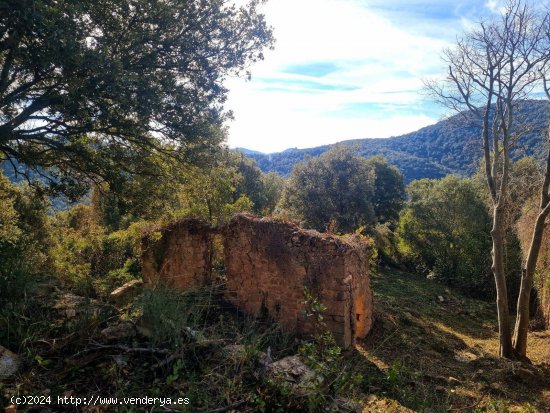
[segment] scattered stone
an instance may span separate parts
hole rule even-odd
[[[527,384],[535,383],[538,379],[537,375],[532,371],[526,368],[522,367],[515,369],[514,376],[524,383]]]
[[[61,293],[56,298],[52,306],[53,308],[57,310],[68,319],[72,319],[80,315],[95,316],[111,314],[113,313],[114,307],[100,303],[96,300],[87,298],[70,293]]]
[[[136,336],[136,329],[133,323],[129,322],[122,322],[117,324],[112,325],[106,328],[101,331],[101,335],[106,342],[121,340],[134,337]]]
[[[15,374],[18,370],[20,361],[18,356],[14,353],[0,345],[0,380],[5,379]]]
[[[239,362],[245,360],[248,354],[246,346],[241,344],[232,344],[223,347],[222,350],[227,357],[232,361]],[[271,358],[270,354],[272,349],[268,348],[268,353],[261,352],[261,351],[257,353],[258,359],[263,366],[264,370],[268,368],[271,363]]]
[[[226,346],[222,348],[222,350],[230,359],[234,360],[238,360],[243,358],[246,354],[246,348],[244,345],[240,344],[232,344]]]
[[[62,313],[69,319],[76,317],[78,311],[88,304],[88,300],[86,298],[70,293],[66,293],[60,295],[55,302],[52,307],[58,310]]]
[[[477,356],[471,352],[465,350],[457,352],[454,356],[455,360],[456,360],[463,363],[468,363],[477,359]]]
[[[363,410],[363,406],[359,402],[342,397],[338,397],[332,403],[328,410],[332,412],[352,412],[361,413]]]
[[[370,394],[367,399],[367,400],[368,403],[372,403],[376,401],[377,400],[377,396],[373,394]]]
[[[143,284],[143,281],[135,279],[130,281],[119,287],[110,293],[110,300],[115,303],[121,304],[130,300],[136,296],[139,292]]]
[[[292,356],[288,356],[269,365],[268,370],[268,374],[296,385],[296,390],[297,394],[303,394],[307,393],[308,389],[317,382],[322,382],[323,378],[318,375],[309,367],[300,360],[299,356],[294,355]]]

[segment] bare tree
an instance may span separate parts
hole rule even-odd
[[[444,105],[467,116],[480,124],[485,164],[485,174],[492,204],[493,225],[491,230],[492,244],[492,267],[496,288],[500,347],[499,354],[507,358],[517,358],[518,354],[512,343],[505,269],[505,208],[509,187],[511,163],[510,150],[521,132],[521,126],[515,116],[520,102],[530,96],[541,80],[541,68],[545,67],[549,59],[545,29],[547,22],[547,16],[537,13],[522,0],[511,0],[497,19],[480,23],[478,28],[464,34],[453,48],[444,51],[444,59],[448,66],[448,72],[445,80],[427,82],[427,89]],[[529,296],[531,284],[526,276],[525,291]],[[518,337],[522,336],[524,318],[522,315],[522,327]]]
[[[530,301],[531,293],[536,266],[543,239],[546,219],[550,213],[550,128],[547,132],[547,157],[543,183],[540,192],[540,202],[536,220],[533,227],[531,241],[522,270],[521,283],[518,298],[516,319],[513,342],[516,353],[521,357],[526,357]],[[547,79],[547,75],[543,73],[542,76],[544,91],[550,101],[550,85]],[[550,37],[549,22],[545,21],[548,39]]]

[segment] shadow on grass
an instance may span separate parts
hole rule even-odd
[[[365,358],[367,363],[375,363],[379,373],[369,371],[372,375],[370,391],[378,397],[388,397],[415,411],[445,412],[451,409],[474,411],[474,405],[481,413],[489,401],[500,400],[524,407],[528,411],[533,406],[538,406],[539,411],[550,411],[550,401],[544,400],[550,387],[550,370],[548,365],[526,365],[505,360],[492,356],[493,349],[498,348],[498,336],[495,332],[491,304],[465,298],[434,282],[397,271],[385,271],[373,277],[372,282],[375,301],[375,325],[366,340],[357,346],[357,358]]]

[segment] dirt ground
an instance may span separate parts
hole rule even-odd
[[[374,329],[366,341],[358,344],[354,362],[364,364],[365,372],[370,372],[371,377],[384,376],[386,380],[379,389],[380,380],[375,380],[364,412],[454,411],[467,412],[550,412],[550,331],[534,331],[529,334],[528,355],[533,364],[508,361],[497,357],[498,343],[495,304],[466,298],[436,283],[398,271],[386,270],[372,277],[376,312]]]

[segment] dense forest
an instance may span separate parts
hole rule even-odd
[[[493,413],[550,412],[550,235],[546,224],[550,209],[550,154],[547,131],[550,120],[550,15],[519,0],[513,0],[481,26],[466,32],[444,55],[450,75],[425,85],[432,97],[455,111],[453,117],[400,137],[343,141],[333,145],[269,154],[227,147],[227,78],[246,77],[276,40],[257,0],[239,4],[224,0],[0,0],[0,409],[6,413],[70,411],[97,412],[457,412]],[[232,279],[234,261],[251,272],[239,282]],[[239,290],[253,291],[241,303],[230,300]],[[283,323],[282,314],[292,314],[294,329]],[[283,296],[270,308],[268,302],[276,293]],[[197,270],[188,284],[181,274]],[[250,257],[251,250],[261,253],[261,259]]]
[[[363,139],[349,140],[342,143],[350,146],[356,153],[366,158],[381,154],[393,165],[397,166],[404,176],[406,183],[416,179],[429,178],[440,178],[450,174],[469,176],[473,174],[478,167],[482,154],[479,138],[482,124],[465,112],[461,114],[454,114],[448,118],[414,132],[400,136],[380,139]],[[517,103],[517,128],[522,131],[521,137],[512,150],[512,155],[515,160],[525,156],[534,156],[542,162],[544,157],[544,132],[547,128],[550,111],[549,103],[545,100],[525,100]],[[309,149],[288,149],[282,152],[267,154],[252,151],[242,148],[237,149],[257,161],[259,167],[265,172],[273,171],[285,176],[289,175],[294,165],[308,156],[318,156],[331,148],[331,144]]]

